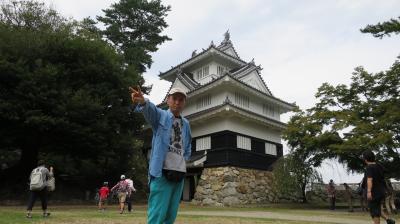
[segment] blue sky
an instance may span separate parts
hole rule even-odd
[[[253,57],[257,65],[261,64],[263,78],[274,95],[289,102],[295,102],[303,109],[311,107],[316,101],[314,95],[318,87],[324,82],[335,84],[348,84],[355,67],[364,66],[370,73],[388,69],[400,53],[400,35],[381,39],[374,38],[368,34],[363,34],[358,30],[366,25],[399,17],[400,1],[396,0],[375,1],[369,0],[328,0],[324,1],[314,0],[291,1],[245,0],[167,0],[163,3],[172,6],[166,21],[170,26],[163,32],[173,39],[163,44],[153,56],[154,64],[144,75],[147,84],[154,84],[153,92],[148,97],[157,104],[161,101],[169,87],[170,83],[158,79],[158,74],[187,59],[195,49],[207,48],[212,40],[218,45],[222,40],[224,32],[229,29],[234,46],[242,59],[249,62]],[[51,4],[64,15],[80,19],[89,16],[94,17],[102,14],[101,9],[106,8],[115,1],[105,0],[42,0]],[[325,182],[331,178],[338,182],[358,182],[361,176],[348,175],[342,167],[333,161],[327,161],[321,169]],[[282,121],[288,121],[290,114],[282,115]]]

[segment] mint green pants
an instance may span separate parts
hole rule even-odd
[[[148,207],[148,224],[173,224],[176,218],[183,190],[184,180],[180,182],[173,182],[169,181],[163,176],[161,177],[153,178],[150,182],[150,193]]]

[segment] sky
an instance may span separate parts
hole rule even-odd
[[[394,18],[399,17],[400,0],[327,0],[323,1],[317,0],[280,1],[258,0],[166,0],[162,3],[171,6],[171,10],[166,18],[169,27],[162,32],[173,39],[161,45],[158,51],[152,54],[154,63],[144,75],[147,84],[153,84],[153,89],[148,97],[155,103],[160,103],[171,84],[158,78],[159,72],[163,72],[189,58],[193,50],[199,51],[208,47],[212,40],[218,45],[223,39],[223,34],[229,29],[234,47],[242,59],[249,62],[254,58],[256,64],[263,68],[261,74],[273,95],[290,103],[294,102],[303,109],[311,108],[316,102],[314,95],[319,87],[325,82],[332,84],[349,84],[354,67],[363,66],[368,72],[376,72],[387,70],[400,54],[400,35],[378,39],[369,34],[362,34],[359,30],[369,24],[374,24]],[[63,15],[78,20],[89,16],[94,18],[116,1],[110,0],[41,0],[51,5]],[[331,179],[338,183],[360,181],[361,176],[348,174],[345,168],[335,161],[326,161],[320,169],[325,183]],[[290,113],[281,116],[282,121],[287,122],[290,117]]]

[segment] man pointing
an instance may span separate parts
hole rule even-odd
[[[186,172],[186,160],[188,160],[191,154],[191,132],[189,122],[181,114],[184,108],[186,101],[186,94],[181,88],[172,88],[168,94],[167,103],[170,109],[166,110],[159,109],[147,99],[144,98],[140,88],[130,88],[132,101],[136,105],[135,112],[142,112],[146,120],[151,126],[153,132],[152,141],[152,147],[149,164],[150,192],[148,207],[148,224],[161,224],[163,223],[170,224],[174,223],[177,215],[179,204],[183,191],[184,179]]]

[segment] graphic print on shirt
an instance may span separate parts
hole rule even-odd
[[[183,151],[182,124],[182,120],[179,118],[175,118],[173,122],[171,130],[170,143],[168,151],[163,165],[163,169],[169,170],[173,170],[182,172],[186,172],[186,164],[185,160],[183,156]]]
[[[174,119],[173,126],[173,132],[171,136],[171,146],[169,150],[170,151],[182,156],[182,134],[181,119]]]

